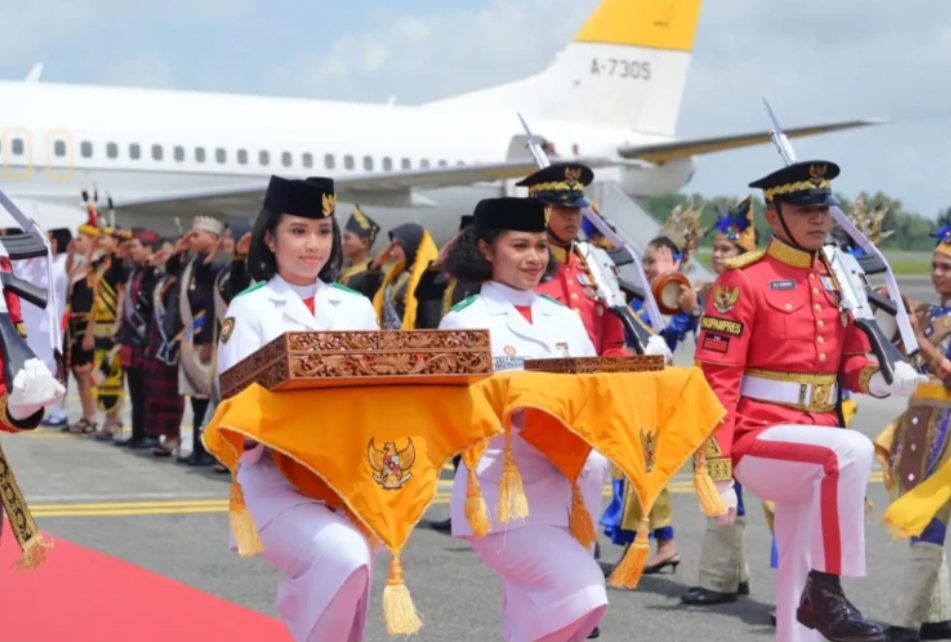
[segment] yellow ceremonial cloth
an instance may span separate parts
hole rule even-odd
[[[919,536],[944,504],[951,500],[951,458],[947,458],[935,473],[893,502],[885,512],[883,519],[886,528],[896,536],[905,538]],[[897,428],[904,416],[900,416],[882,432],[875,441],[876,451],[880,461],[885,460],[886,484],[891,487],[896,488],[895,482],[887,465]],[[941,402],[951,405],[951,394],[940,381],[920,385],[910,399],[910,405],[919,399],[928,402]]]
[[[448,460],[473,445],[502,433],[503,428],[484,398],[471,392],[467,386],[383,386],[317,389],[270,392],[256,383],[234,397],[222,402],[203,436],[207,449],[234,472],[246,436],[270,449],[288,481],[305,494],[339,508],[346,508],[362,527],[397,555],[436,494],[440,470]]]
[[[500,417],[507,417],[521,409],[526,409],[525,424],[521,436],[547,455],[558,469],[572,480],[577,479],[592,448],[596,449],[618,468],[632,485],[646,515],[661,490],[714,432],[725,414],[725,410],[697,367],[668,367],[661,371],[599,374],[557,374],[538,372],[521,372],[506,376],[497,375],[477,384],[487,391],[490,402]],[[484,450],[485,444],[466,452],[462,458],[471,469],[475,467]]]

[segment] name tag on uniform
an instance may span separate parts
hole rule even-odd
[[[523,370],[524,368],[525,357],[509,356],[503,356],[493,358],[493,366],[495,371],[514,370]]]
[[[555,349],[561,357],[565,357],[565,358],[569,357],[568,343],[564,342],[560,342],[555,344]]]
[[[791,280],[778,280],[776,281],[770,281],[770,289],[775,290],[788,290],[795,289],[796,285],[795,281]]]

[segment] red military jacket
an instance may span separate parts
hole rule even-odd
[[[21,422],[14,422],[6,412],[7,390],[2,376],[0,376],[0,431],[7,432],[16,432],[36,428],[43,416],[42,412]],[[10,320],[14,325],[21,336],[25,339],[26,335],[24,323],[22,318],[21,305],[18,297],[7,290],[3,292]],[[0,271],[10,272],[12,267],[8,258],[4,257],[0,259]],[[0,357],[0,373],[2,373],[2,357]]]
[[[725,480],[759,433],[771,426],[780,424],[839,425],[835,408],[836,398],[830,394],[830,383],[836,383],[853,392],[867,393],[869,379],[879,368],[866,356],[871,348],[865,335],[840,310],[839,289],[821,256],[801,251],[773,238],[765,250],[746,254],[732,260],[717,278],[701,319],[695,358],[728,414],[707,452],[712,477]],[[756,377],[759,383],[790,382],[810,385],[816,391],[807,404],[767,401],[740,394],[744,376]]]
[[[621,320],[609,311],[597,298],[595,289],[583,261],[573,245],[569,252],[554,246],[548,246],[560,263],[557,273],[552,280],[540,284],[535,291],[553,298],[578,313],[599,356],[608,356],[629,354],[625,342],[624,328]]]

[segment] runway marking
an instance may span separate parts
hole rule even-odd
[[[34,502],[30,504],[33,515],[39,518],[80,517],[107,517],[157,515],[175,515],[227,513],[229,503],[227,499],[208,499],[186,499],[155,501],[131,501],[88,503],[50,503]],[[440,480],[437,492],[431,505],[445,505],[450,502],[452,480]],[[668,489],[672,494],[694,493],[692,481],[675,481],[668,485]],[[870,475],[870,483],[882,483],[882,475],[879,470]],[[612,491],[610,484],[603,488],[603,497],[611,497]]]

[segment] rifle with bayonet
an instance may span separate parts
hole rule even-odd
[[[629,306],[620,286],[617,268],[607,251],[590,243],[579,244],[580,254],[585,263],[599,299],[605,304],[609,311],[620,319],[629,333],[633,338],[635,351],[640,355],[646,354],[653,334]],[[624,249],[634,261],[635,274],[639,276],[641,289],[644,295],[644,305],[648,313],[654,331],[659,332],[664,329],[665,325],[636,253],[599,214],[590,207],[586,207],[581,210],[583,216],[593,224],[615,247]],[[519,114],[519,119],[526,133],[528,148],[540,169],[550,166],[550,161],[532,133],[523,117]]]
[[[824,245],[823,253],[841,291],[843,312],[850,312],[856,325],[868,337],[873,352],[876,356],[884,379],[889,384],[893,383],[895,363],[907,360],[884,334],[877,322],[870,300],[881,299],[870,286],[865,271],[854,255],[841,249],[835,242]],[[866,255],[875,257],[884,267],[884,272],[890,298],[893,306],[885,306],[889,311],[894,310],[901,338],[909,357],[913,357],[918,351],[918,344],[906,314],[900,313],[904,307],[895,277],[886,259],[873,242],[864,235],[838,206],[831,206],[830,212],[834,220],[840,227]],[[771,137],[786,165],[796,162],[795,154],[770,105],[764,97],[764,102],[773,126]]]
[[[66,373],[63,353],[60,347],[59,320],[57,316],[57,305],[53,274],[51,245],[47,234],[31,219],[27,216],[0,189],[0,204],[22,229],[24,233],[0,237],[0,258],[6,258],[11,261],[47,256],[47,286],[46,290],[4,271],[0,273],[0,347],[4,363],[4,377],[9,390],[15,375],[24,365],[27,360],[37,357],[16,330],[9,316],[4,294],[8,291],[46,311],[52,351],[57,365],[55,376],[61,383],[65,383]]]

